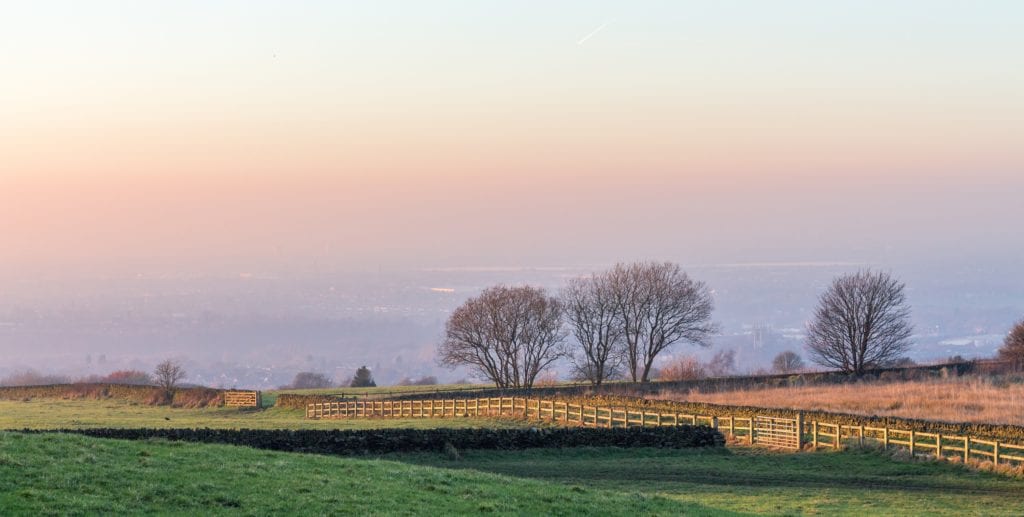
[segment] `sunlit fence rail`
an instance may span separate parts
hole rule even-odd
[[[224,405],[231,407],[261,407],[261,392],[252,390],[226,390],[224,393]]]
[[[742,443],[763,445],[782,449],[801,450],[806,443],[814,448],[840,448],[845,445],[877,445],[885,449],[902,446],[914,454],[931,454],[940,458],[987,459],[995,463],[1024,463],[1024,446],[980,437],[925,432],[887,427],[846,425],[815,420],[805,421],[801,412],[794,412],[792,419],[774,415],[730,416],[672,412],[624,406],[620,407],[523,397],[493,397],[495,398],[373,401],[339,401],[308,404],[305,416],[309,419],[510,417],[541,421],[560,422],[569,425],[610,428],[679,426],[684,425],[712,427]]]
[[[977,437],[868,426],[840,425],[814,421],[810,423],[811,444],[814,448],[827,447],[838,449],[845,444],[867,445],[874,444],[886,449],[894,447],[902,447],[908,449],[911,454],[929,454],[939,458],[948,459],[957,458],[966,461],[973,459],[991,460],[994,464],[1009,463],[1024,464],[1024,445],[1013,444],[995,440],[990,440]]]
[[[463,417],[516,417],[544,421],[560,422],[588,427],[614,428],[619,427],[654,427],[687,425],[712,427],[736,437],[745,437],[749,442],[753,437],[753,418],[735,417],[720,417],[681,413],[670,413],[625,407],[607,407],[550,400],[514,397],[498,397],[494,398],[387,401],[363,401],[310,403],[307,407],[306,417],[310,419],[363,418],[440,418]]]

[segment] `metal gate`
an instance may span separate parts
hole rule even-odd
[[[762,416],[755,416],[754,421],[754,442],[758,444],[773,447],[799,450],[801,445],[799,430],[800,424],[799,419],[793,419]]]

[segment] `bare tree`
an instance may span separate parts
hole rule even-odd
[[[615,308],[613,294],[604,275],[592,275],[588,277],[572,279],[562,293],[562,298],[569,327],[579,346],[574,349],[572,360],[575,378],[588,381],[597,386],[618,374],[622,361],[622,338],[623,334]]]
[[[678,341],[689,342],[703,346],[709,346],[709,339],[718,329],[710,320],[714,304],[707,284],[693,280],[676,264],[671,263],[643,262],[626,265],[618,264],[606,274],[613,298],[617,317],[622,330],[625,347],[625,362],[633,381],[647,382],[656,356]]]
[[[172,393],[178,382],[186,377],[186,373],[181,365],[177,362],[170,359],[167,359],[158,364],[154,371],[154,378],[158,386],[164,389],[168,394]]]
[[[773,360],[772,365],[772,370],[781,374],[791,373],[799,370],[804,367],[804,363],[802,359],[799,355],[792,351],[787,350],[778,354]]]
[[[539,374],[556,360],[566,355],[562,318],[563,312],[561,303],[557,298],[549,297],[543,289],[528,286],[518,287],[497,286],[486,289],[478,296],[467,301],[453,312],[446,325],[446,338],[439,348],[440,364],[451,367],[468,366],[479,376],[493,381],[498,388],[530,388]]]
[[[1024,319],[1014,326],[1006,338],[1003,345],[999,350],[998,356],[1000,360],[1008,362],[1015,369],[1020,370],[1024,370]]]
[[[709,376],[718,377],[728,375],[734,371],[735,367],[735,349],[729,349],[727,350],[719,350],[706,365]]]
[[[828,289],[822,294],[812,322],[807,327],[808,336],[807,347],[812,359],[819,364],[859,375],[869,368],[889,363],[909,350],[913,327],[909,320],[910,311],[906,303],[903,284],[886,273],[866,270],[836,278]]]

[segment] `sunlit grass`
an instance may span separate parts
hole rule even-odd
[[[663,393],[656,398],[722,404],[789,408],[853,413],[857,414],[965,422],[1024,425],[1024,382],[1008,382],[981,377],[954,378],[886,383],[865,383],[834,385],[822,385],[733,391],[714,393]]]
[[[526,426],[526,422],[504,419],[466,418],[422,419],[362,419],[306,420],[303,410],[274,408],[259,410],[231,408],[212,408],[190,409],[153,406],[115,399],[87,400],[34,399],[26,402],[0,400],[0,429],[36,429],[117,427],[204,428],[297,429],[365,429],[391,427],[420,428],[453,427],[513,427]]]

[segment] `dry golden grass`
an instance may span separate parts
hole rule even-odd
[[[663,394],[659,398],[721,404],[820,410],[870,415],[964,422],[1024,425],[1024,383],[995,382],[987,378],[966,377],[933,380],[794,387],[712,393]]]

